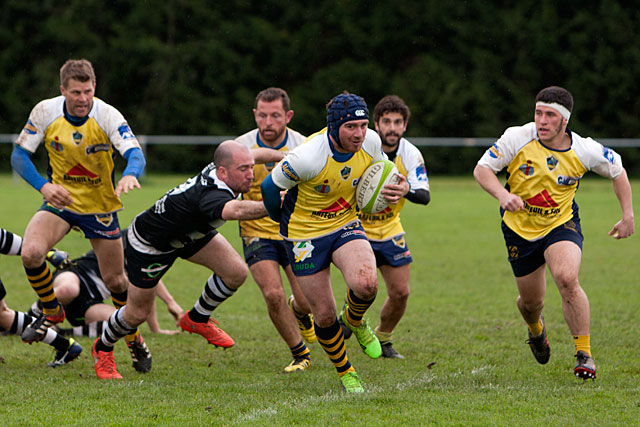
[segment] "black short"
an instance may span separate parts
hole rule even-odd
[[[200,239],[181,248],[166,253],[156,254],[150,254],[137,251],[128,241],[128,233],[123,233],[123,238],[125,257],[125,266],[130,283],[138,288],[149,289],[155,287],[164,274],[169,270],[177,258],[187,259],[194,255],[204,247],[209,241],[213,239],[218,232],[213,230]]]
[[[0,278],[0,301],[2,301],[6,295],[6,289],[5,289],[3,284]]]
[[[501,226],[508,251],[508,258],[515,276],[520,277],[530,274],[545,263],[544,252],[551,244],[561,241],[572,241],[582,249],[583,237],[581,230],[580,220],[578,216],[574,216],[574,218],[566,223],[555,228],[545,236],[535,241],[529,241],[523,238],[513,231],[502,222]]]

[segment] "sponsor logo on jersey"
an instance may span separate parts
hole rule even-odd
[[[74,183],[79,183],[95,185],[102,183],[102,179],[97,175],[90,171],[80,164],[77,164],[64,174],[63,179],[66,181]]]
[[[502,158],[502,154],[499,151],[498,147],[496,143],[494,143],[488,150],[490,157],[495,158],[497,159]]]
[[[362,211],[359,211],[359,218],[363,221],[368,223],[379,222],[385,222],[389,220],[395,216],[393,209],[388,205],[385,209],[380,212],[373,214],[366,213]]]
[[[351,167],[347,166],[345,166],[340,170],[340,174],[342,179],[345,180],[349,179],[352,170]]]
[[[519,169],[524,175],[528,176],[532,176],[534,173],[534,169],[530,160],[527,160],[526,164],[521,165],[519,168]]]
[[[77,131],[75,131],[72,135],[73,142],[77,145],[80,145],[83,141],[83,134]]]
[[[315,248],[311,242],[312,241],[303,241],[301,242],[295,242],[293,245],[292,251],[294,255],[294,259],[296,263],[301,262],[312,256],[312,253]]]
[[[86,147],[85,151],[87,155],[93,154],[98,152],[101,151],[106,151],[108,152],[110,148],[110,144],[103,143],[101,144],[96,144]]]
[[[546,158],[546,163],[549,170],[549,171],[553,171],[557,166],[558,164],[558,160],[552,155]]]
[[[135,136],[128,125],[126,123],[118,127],[118,131],[123,140],[125,140],[135,138]]]
[[[28,120],[24,128],[23,129],[27,134],[34,135],[38,133],[37,129],[36,128],[33,123],[29,120]]]
[[[325,219],[331,219],[336,218],[343,215],[351,210],[351,205],[345,200],[341,197],[339,199],[328,207],[319,211],[313,211],[311,214],[312,217],[317,217]]]
[[[154,263],[146,267],[141,268],[141,272],[145,273],[149,278],[154,278],[160,275],[167,267],[167,265],[165,265],[158,263]]]
[[[529,213],[548,217],[552,217],[557,216],[560,212],[559,206],[553,199],[550,195],[547,190],[543,190],[543,191],[525,201],[524,206],[525,210]]]
[[[56,139],[51,141],[50,144],[50,145],[54,151],[61,152],[63,151],[63,146],[57,140],[57,136]]]
[[[572,177],[561,175],[560,174],[557,178],[557,184],[560,185],[570,186],[576,184],[580,179],[581,178]]]
[[[428,180],[427,175],[426,168],[424,164],[420,164],[416,169],[416,174],[418,181],[426,181]]]
[[[292,181],[296,182],[300,181],[300,177],[299,176],[292,167],[288,161],[283,161],[281,167],[283,173],[285,177]]]
[[[95,217],[96,221],[106,227],[109,227],[113,221],[113,214],[96,214]]]
[[[325,194],[330,192],[330,185],[328,185],[329,180],[324,180],[323,184],[314,187],[314,189],[315,191],[322,194]]]
[[[603,155],[605,158],[609,163],[614,164],[615,160],[614,151],[607,147],[604,147],[603,145]]]

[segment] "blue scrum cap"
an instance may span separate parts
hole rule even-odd
[[[369,113],[366,103],[362,97],[354,94],[340,94],[334,98],[328,108],[327,123],[328,133],[339,146],[341,146],[339,138],[339,127],[347,121],[369,119]]]

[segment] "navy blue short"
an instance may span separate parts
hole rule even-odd
[[[535,241],[529,241],[521,237],[502,222],[501,226],[508,251],[508,258],[515,276],[520,277],[527,275],[533,272],[541,266],[545,264],[544,251],[551,245],[560,241],[572,241],[582,249],[582,244],[584,239],[581,230],[580,221],[579,217],[574,216],[574,218],[566,223],[555,228],[545,236]]]
[[[267,260],[275,261],[284,268],[289,265],[289,261],[284,241],[280,240],[252,237],[243,237],[242,240],[243,251],[246,263],[250,266],[260,261]]]
[[[128,241],[128,236],[126,232],[123,237],[125,260],[125,267],[130,283],[138,288],[149,289],[154,288],[162,277],[169,269],[173,264],[177,258],[187,259],[194,255],[199,251],[218,234],[217,230],[213,230],[201,238],[181,248],[167,253],[157,254],[149,254],[137,251]]]
[[[367,240],[366,234],[359,222],[355,222],[329,235],[306,241],[285,241],[288,256],[295,276],[305,276],[314,274],[329,267],[331,263],[333,253],[339,248],[346,243],[353,240],[362,239]]]
[[[370,241],[376,260],[376,266],[379,267],[385,265],[389,265],[393,267],[399,267],[411,263],[413,260],[405,240],[404,235],[401,235],[385,241],[380,242],[376,241]]]
[[[115,240],[121,238],[121,234],[117,213],[80,215],[66,210],[61,210],[56,208],[45,202],[39,210],[50,212],[56,215],[68,223],[74,228],[80,229],[84,234],[86,239],[100,239]]]

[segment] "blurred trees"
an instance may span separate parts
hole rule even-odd
[[[640,135],[640,89],[640,38],[637,32],[640,10],[620,1],[557,2],[548,0],[442,2],[433,0],[400,0],[393,2],[330,0],[321,2],[168,0],[160,1],[42,0],[4,0],[0,6],[0,133],[18,133],[36,101],[58,95],[58,69],[66,59],[84,57],[94,62],[98,80],[97,95],[120,109],[137,134],[237,135],[255,127],[251,110],[256,92],[268,86],[281,86],[289,92],[295,114],[291,127],[308,134],[325,126],[325,102],[344,89],[362,95],[372,108],[383,95],[394,92],[405,99],[413,111],[407,136],[498,137],[507,126],[522,124],[533,119],[533,98],[541,88],[555,83],[574,92],[575,106],[570,126],[583,136],[629,138]]]

